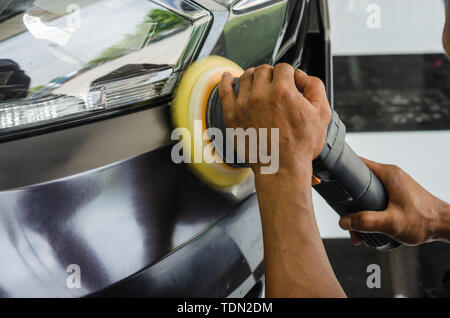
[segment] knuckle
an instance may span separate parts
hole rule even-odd
[[[356,215],[355,215],[352,221],[352,223],[355,229],[359,229],[364,230],[371,228],[373,222],[369,216],[365,214],[358,214]]]
[[[386,166],[388,167],[390,173],[393,175],[397,175],[401,174],[402,170],[401,169],[398,165],[392,164]]]
[[[312,77],[309,78],[310,83],[312,86],[316,86],[324,90],[325,90],[325,86],[323,82],[320,78],[312,76]]]
[[[402,228],[401,227],[401,221],[400,223],[397,217],[394,216],[389,219],[389,220],[385,225],[386,233],[394,237],[398,236],[401,232]]]
[[[255,69],[256,68],[252,67],[250,68],[249,68],[246,70],[245,71],[242,75],[241,78],[244,78],[252,76],[255,70]]]
[[[233,76],[228,72],[223,72],[221,76],[222,81],[224,78],[228,78]]]
[[[275,65],[275,68],[278,69],[290,69],[294,70],[293,69],[292,65],[291,65],[287,63],[279,63]]]
[[[332,116],[332,112],[331,107],[327,104],[325,103],[321,105],[321,109],[322,113],[324,119],[328,122],[330,121]]]
[[[273,67],[271,65],[267,64],[263,64],[259,66],[255,69],[258,71],[261,70],[272,70]]]

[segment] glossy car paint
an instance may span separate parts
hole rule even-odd
[[[168,99],[149,105],[140,105],[128,111],[119,111],[85,121],[77,120],[47,129],[30,131],[0,143],[0,190],[0,295],[4,297],[68,297],[113,295],[168,296],[244,296],[262,276],[262,260],[261,231],[253,184],[243,184],[228,193],[219,193],[205,187],[186,166],[173,164],[170,155],[171,143]],[[236,55],[230,41],[241,28],[227,27],[235,20],[247,26],[246,16],[253,21],[273,12],[273,6],[287,5],[285,0],[258,9],[257,17],[248,12],[241,15],[232,12],[233,1],[200,0],[196,2],[211,12],[215,18],[208,35],[199,51],[199,58],[213,53],[228,57]],[[269,63],[275,54],[263,42],[264,34],[248,33],[238,34],[249,39],[258,36],[263,49],[240,54],[241,61],[248,66],[264,62]],[[68,288],[67,281],[71,274],[66,271],[70,264],[77,264],[81,270],[81,288]],[[282,20],[279,24],[279,33],[285,27]],[[271,42],[275,47],[278,39]]]

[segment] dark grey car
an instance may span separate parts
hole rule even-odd
[[[259,296],[263,288],[263,254],[260,219],[253,184],[244,184],[226,194],[213,191],[198,180],[186,166],[174,164],[170,158],[171,145],[170,102],[176,83],[187,66],[195,60],[212,54],[227,57],[245,68],[264,63],[287,62],[323,79],[331,98],[331,64],[327,4],[321,0],[115,0],[65,0],[7,1],[0,2],[0,297],[152,296],[191,297]]]

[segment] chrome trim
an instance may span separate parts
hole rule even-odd
[[[329,13],[328,0],[319,0],[319,10],[320,10],[323,27],[325,47],[326,52],[325,53],[327,56],[325,69],[326,67],[327,72],[326,76],[328,97],[332,108],[334,108],[334,98],[333,67],[333,63],[331,43],[331,33],[330,29],[331,27],[329,17]]]
[[[274,54],[273,59],[274,63],[278,62],[282,56],[282,55],[286,54],[288,50],[294,46],[297,43],[299,35],[301,31],[300,29],[304,18],[306,9],[309,4],[309,0],[300,0],[298,1],[302,1],[301,6],[302,6],[300,10],[300,17],[298,17],[298,24],[295,31],[293,35],[287,39],[282,38],[282,41],[280,41],[279,45],[275,51],[274,50]],[[281,45],[283,41],[284,43],[285,44]]]
[[[258,9],[278,3],[283,1],[285,0],[241,0],[232,6],[234,7],[232,8],[233,12],[237,14],[241,14],[249,12],[249,11]]]
[[[275,64],[277,60],[276,58],[279,54],[280,49],[286,35],[287,29],[289,25],[290,21],[289,16],[288,18],[289,10],[289,6],[291,5],[292,1],[293,0],[288,0],[287,10],[286,11],[283,23],[282,29],[278,38],[273,54],[272,53],[271,65]],[[304,0],[299,0],[302,1]]]
[[[174,68],[174,72],[182,70],[193,61],[197,52],[201,45],[201,43],[207,33],[210,22],[212,19],[211,13],[193,1],[187,0],[177,0],[177,2],[167,2],[163,0],[151,0],[154,2],[174,12],[179,15],[189,19],[194,25],[194,29],[191,33],[188,46],[183,52]],[[189,11],[183,9],[182,4],[187,3],[197,10]]]
[[[229,19],[229,9],[226,5],[226,3],[220,4],[216,1],[212,0],[195,0],[198,4],[206,8],[213,16],[212,23],[209,31],[200,50],[197,58],[203,58],[209,56],[213,50],[217,43]]]

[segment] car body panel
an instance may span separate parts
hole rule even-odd
[[[0,193],[2,245],[0,254],[8,261],[2,263],[0,274],[2,296],[26,297],[33,296],[83,296],[99,290],[137,272],[164,257],[206,229],[239,206],[239,200],[232,196],[213,191],[203,184],[188,170],[187,166],[174,164],[170,158],[171,147],[167,146],[139,156],[102,168],[55,181]],[[80,266],[83,276],[81,289],[69,289],[66,285],[67,274],[66,269],[71,263]]]
[[[171,151],[170,96],[152,102],[94,114],[88,118],[70,120],[53,125],[26,130],[16,135],[9,135],[0,142],[0,167],[0,255],[9,261],[0,262],[0,297],[72,297],[117,295],[156,296],[244,296],[262,276],[262,236],[256,198],[252,179],[223,193],[212,190],[198,180],[187,165],[175,165],[170,157]],[[232,58],[237,48],[229,42],[239,34],[241,40],[257,38],[253,43],[262,47],[240,57],[246,66],[272,62],[276,48],[281,43],[278,38],[267,41],[260,23],[254,32],[242,33],[238,27],[226,27],[228,21],[245,26],[247,16],[252,21],[254,12],[231,13],[233,1],[197,0],[198,4],[209,10],[213,17],[209,32],[198,53],[198,58],[213,54]],[[273,2],[257,9],[260,22],[274,16],[273,35],[287,27],[280,10],[287,10],[287,0]],[[70,288],[71,265],[78,266],[81,272],[81,288]]]

